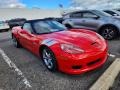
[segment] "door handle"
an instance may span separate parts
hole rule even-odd
[[[84,19],[82,22],[86,22]]]

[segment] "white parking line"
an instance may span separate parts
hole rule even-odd
[[[109,90],[109,89],[113,84],[115,80],[115,79],[118,75],[120,71],[120,58],[115,59],[114,61],[108,68],[98,79],[90,88],[89,90]]]
[[[110,54],[107,55],[114,58],[116,57],[116,55]]]
[[[22,82],[24,83],[26,87],[24,88],[31,88],[32,87],[27,79],[23,74],[20,69],[17,68],[17,67],[10,59],[0,47],[0,53],[5,61],[9,66],[10,68],[14,70],[17,74],[18,76],[22,78]]]

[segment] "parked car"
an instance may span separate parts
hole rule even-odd
[[[63,21],[63,18],[61,17],[55,17],[57,18],[53,17],[49,17],[44,19],[49,19],[54,20],[60,23],[64,22]]]
[[[106,42],[103,37],[96,33],[89,30],[83,29],[73,29],[69,30],[63,25],[53,20],[47,19],[41,19],[39,20],[32,20],[26,21],[22,27],[14,27],[12,30],[12,35],[13,43],[15,47],[22,47],[26,48],[33,53],[38,56],[40,56],[45,65],[48,69],[48,70],[53,71],[59,70],[66,73],[71,74],[78,74],[82,73],[95,69],[99,67],[105,63],[107,59],[107,55],[108,47]]]
[[[120,9],[114,9],[116,10],[120,12]]]
[[[9,26],[8,23],[7,23],[4,21],[0,21],[0,31],[7,30],[9,30]]]
[[[111,15],[116,17],[116,16],[120,17],[120,12],[116,10],[102,10],[105,12]]]
[[[17,19],[12,19],[8,21],[8,23],[11,29],[16,26],[22,26],[26,20],[25,18],[15,18]]]
[[[96,10],[81,10],[83,11],[78,11],[66,14],[67,15],[64,15],[63,19],[64,19],[63,23],[66,27],[71,28],[79,28],[90,29],[97,32],[102,35],[105,39],[109,39],[107,40],[113,39],[118,36],[119,36],[120,30],[120,17],[114,17],[111,15],[102,11]]]

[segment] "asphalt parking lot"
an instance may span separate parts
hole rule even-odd
[[[5,55],[11,60],[8,60],[15,64],[15,67],[10,67],[1,54],[0,55],[0,90],[87,90],[98,78],[107,68],[115,59],[115,58],[120,57],[120,42],[119,44],[120,38],[118,38],[114,40],[108,41],[109,45],[109,53],[111,54],[108,58],[107,62],[101,67],[95,70],[79,75],[68,75],[64,73],[60,72],[57,72],[53,73],[47,70],[40,59],[31,53],[27,50],[23,48],[18,49],[13,46],[12,41],[10,36],[10,32],[2,32],[4,33],[0,33],[0,49],[4,51]],[[30,86],[27,87],[25,82],[23,81],[25,78],[26,79],[27,83],[28,81]],[[18,70],[22,72],[22,75],[19,75],[15,69],[20,69]]]
[[[113,84],[113,86],[109,89],[112,90],[120,90],[120,72],[119,74],[116,78]]]

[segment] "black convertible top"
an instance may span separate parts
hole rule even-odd
[[[38,21],[43,21],[50,20],[54,20],[54,18],[45,18],[43,19],[36,19],[32,20],[28,20],[24,23],[30,23]]]

